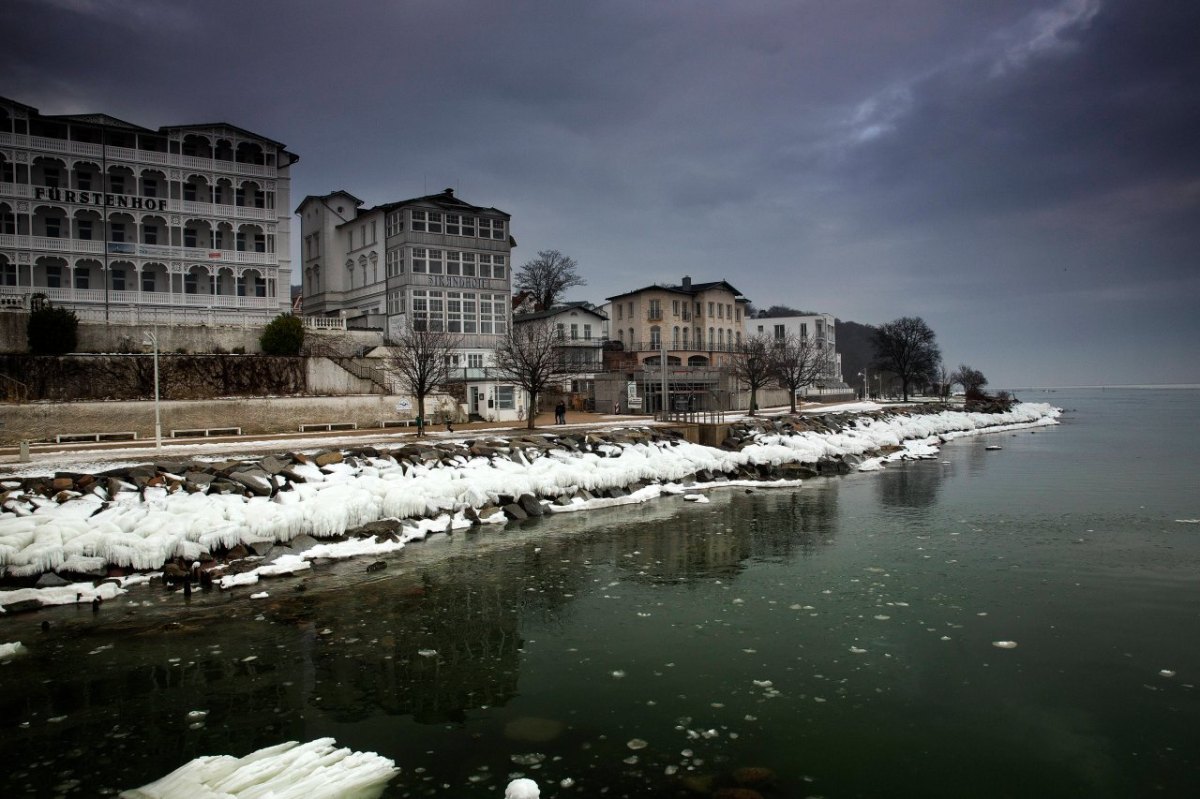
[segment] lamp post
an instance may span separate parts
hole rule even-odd
[[[155,436],[157,450],[161,451],[162,437],[160,407],[159,376],[159,364],[158,360],[159,344],[156,329],[144,333],[145,337],[143,341],[143,345],[153,345],[154,383]]]
[[[865,368],[857,374],[861,378],[862,386],[863,386],[861,399],[864,400],[868,399],[869,391],[867,374],[867,370]]]

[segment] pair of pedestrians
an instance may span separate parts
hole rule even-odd
[[[566,407],[565,402],[561,401],[555,406],[555,424],[566,424]]]

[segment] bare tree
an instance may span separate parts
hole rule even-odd
[[[965,364],[960,364],[950,377],[951,384],[962,384],[967,400],[980,398],[983,394],[982,389],[987,385],[988,381],[982,372]]]
[[[880,326],[874,333],[877,363],[880,368],[893,373],[901,381],[903,400],[908,401],[910,386],[917,381],[928,378],[932,375],[941,356],[934,332],[920,317],[903,317]]]
[[[502,337],[493,354],[498,368],[507,378],[525,390],[528,395],[527,429],[534,429],[538,398],[548,385],[561,380],[574,371],[563,355],[562,341],[555,325],[546,318],[511,324],[508,332]]]
[[[781,387],[789,390],[791,412],[795,413],[797,409],[796,396],[799,389],[814,384],[829,371],[829,354],[811,338],[795,335],[788,335],[785,339],[774,342],[770,352],[772,360],[772,371],[775,379]]]
[[[426,397],[442,388],[448,382],[452,369],[450,356],[462,347],[461,337],[444,331],[426,329],[424,325],[406,327],[398,339],[391,342],[390,349],[391,353],[387,360],[388,368],[398,375],[402,388],[415,397],[417,402],[418,435],[424,435]]]
[[[525,263],[515,276],[514,287],[519,290],[530,292],[538,310],[549,310],[555,303],[564,298],[566,290],[573,287],[586,285],[586,280],[577,273],[578,265],[574,259],[556,250],[543,250],[538,252],[537,258]]]
[[[935,367],[933,374],[933,379],[937,386],[939,398],[944,402],[948,399],[951,387],[954,384],[953,375],[946,366],[944,361],[939,359]]]
[[[773,351],[773,342],[764,335],[749,336],[733,353],[730,362],[730,371],[739,382],[747,386],[750,391],[750,400],[749,415],[754,416],[757,410],[757,392],[775,381]]]

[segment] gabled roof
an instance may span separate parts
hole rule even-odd
[[[39,115],[43,119],[70,122],[76,122],[130,130],[145,133],[156,133],[156,131],[101,113],[92,114],[48,115]]]
[[[741,292],[724,280],[701,283],[691,283],[689,279],[686,283],[679,285],[663,285],[655,284],[634,290],[607,297],[609,301],[651,290],[660,291],[666,291],[691,296],[710,290],[723,288],[733,294],[737,302],[747,302]]]
[[[456,197],[452,188],[448,188],[439,193],[400,201],[382,204],[366,210],[371,211],[380,210],[389,211],[402,207],[418,205],[437,208],[453,212],[472,213],[491,212],[510,220],[511,215],[494,207],[481,207],[470,204]]]
[[[176,130],[200,130],[213,131],[218,129],[230,131],[274,145],[280,148],[286,148],[284,144],[257,133],[226,122],[209,122],[192,124],[164,126],[160,128],[161,133]]]
[[[238,126],[223,122],[215,122],[181,125],[161,126],[156,130],[135,124],[101,113],[70,114],[64,115],[43,115],[37,108],[0,96],[0,100],[20,106],[41,119],[65,122],[75,122],[161,135],[181,129],[208,130],[220,129],[229,131],[276,146],[290,159],[289,164],[297,162],[300,158],[297,154],[286,151],[286,145],[262,135]]]
[[[338,195],[343,196],[354,202],[356,207],[361,206],[364,201],[344,190],[336,190],[324,195],[307,195],[297,206],[293,213],[298,213],[302,207],[310,201],[322,201]]]
[[[512,322],[516,323],[550,318],[574,311],[581,311],[604,321],[608,319],[607,315],[592,307],[589,303],[581,301],[574,301],[554,306],[551,309],[522,314],[514,314]]]

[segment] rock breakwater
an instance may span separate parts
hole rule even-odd
[[[654,427],[496,437],[278,454],[253,459],[156,461],[90,473],[58,472],[42,476],[0,479],[0,571],[10,587],[121,579],[137,572],[155,571],[174,584],[211,579],[239,585],[237,561],[280,563],[276,573],[292,573],[313,559],[385,551],[439,532],[622,501],[641,501],[691,485],[708,486],[736,481],[792,481],[847,473],[886,458],[927,456],[925,449],[944,437],[1003,426],[1055,423],[1051,406],[1022,406],[1003,414],[969,414],[933,406],[863,413],[749,418],[733,423],[719,449],[691,444],[674,432]],[[329,542],[342,542],[336,553]]]

